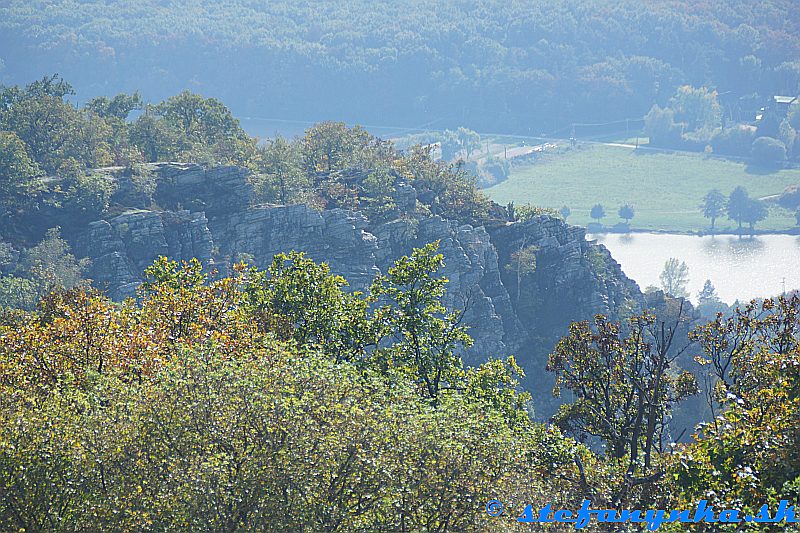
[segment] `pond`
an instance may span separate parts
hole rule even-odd
[[[636,281],[643,290],[649,285],[660,286],[659,276],[667,260],[672,257],[685,261],[689,269],[689,285],[690,299],[696,303],[697,293],[701,290],[706,279],[710,279],[722,300],[729,304],[737,300],[743,301],[758,297],[776,296],[785,290],[800,289],[800,237],[792,235],[765,235],[739,238],[735,236],[698,236],[667,234],[634,233],[630,234],[589,234],[586,238],[605,245],[628,277]]]

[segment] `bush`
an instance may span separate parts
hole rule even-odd
[[[752,129],[744,127],[732,127],[724,130],[714,137],[711,141],[714,153],[723,155],[747,157],[750,153],[753,143],[755,133]]]
[[[759,137],[753,142],[751,154],[754,160],[759,163],[765,165],[775,165],[786,160],[786,148],[782,142],[777,139],[770,137]]]

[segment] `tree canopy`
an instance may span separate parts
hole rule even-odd
[[[146,99],[163,99],[190,86],[224,100],[242,115],[302,120],[324,120],[335,109],[337,119],[372,124],[416,126],[437,119],[446,129],[465,124],[480,131],[498,131],[498,125],[517,133],[568,130],[570,123],[624,119],[643,116],[654,103],[665,106],[680,87],[707,85],[707,93],[727,94],[731,102],[752,94],[798,94],[800,48],[799,7],[791,0],[704,2],[583,1],[551,0],[535,3],[486,0],[466,6],[458,2],[440,2],[433,6],[413,0],[303,3],[281,1],[265,3],[229,1],[185,4],[121,1],[110,4],[96,0],[64,4],[13,0],[0,7],[0,39],[5,79],[19,84],[33,73],[59,71],[81,88],[105,86],[110,94],[140,90]],[[717,116],[687,102],[677,114],[691,126],[714,124]]]
[[[25,230],[16,226],[15,216],[23,207],[32,212],[44,203],[67,207],[83,220],[101,216],[107,209],[119,181],[103,176],[105,166],[120,166],[144,197],[151,199],[157,184],[145,164],[169,161],[207,165],[236,165],[248,168],[258,203],[307,204],[318,209],[333,208],[360,209],[375,220],[410,215],[436,214],[470,223],[484,222],[501,214],[477,188],[477,178],[459,162],[434,161],[429,147],[411,146],[402,152],[359,126],[350,127],[341,122],[321,122],[310,127],[303,136],[288,140],[279,136],[259,145],[257,139],[246,134],[233,114],[221,101],[186,91],[155,104],[143,102],[138,93],[95,98],[79,109],[65,99],[71,86],[56,75],[22,86],[0,87],[0,200],[5,206],[0,218],[5,218],[13,231],[1,231],[8,239],[11,233]],[[474,132],[462,131],[465,150],[472,146]],[[132,119],[130,112],[140,107],[142,112]],[[407,192],[398,199],[399,188]]]

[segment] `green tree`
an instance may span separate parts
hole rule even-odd
[[[727,312],[728,306],[723,303],[718,296],[715,288],[710,280],[706,280],[702,289],[698,294],[698,303],[697,308],[701,315],[705,317],[714,318],[717,312]]]
[[[748,202],[742,221],[749,225],[751,236],[753,233],[755,224],[765,219],[768,215],[768,210],[765,203],[759,200],[752,199]]]
[[[751,154],[752,145],[755,137],[755,133],[751,128],[740,125],[738,125],[724,129],[711,140],[714,153],[742,157],[746,157]]]
[[[533,217],[542,216],[558,217],[560,214],[556,209],[537,206],[530,204],[524,204],[513,209],[515,220],[523,222],[530,221]]]
[[[85,108],[92,111],[101,117],[106,118],[115,118],[122,121],[126,120],[131,112],[142,108],[143,102],[139,93],[135,92],[131,94],[120,93],[110,99],[104,96],[96,97],[89,101],[85,106]]]
[[[331,172],[345,169],[357,160],[360,151],[366,148],[371,143],[371,136],[360,126],[349,128],[343,122],[321,122],[306,131],[302,141],[303,166],[307,174],[311,176],[319,172]]]
[[[664,267],[660,276],[661,286],[665,293],[680,298],[688,298],[688,293],[686,289],[689,279],[688,275],[689,271],[688,267],[685,262],[681,261],[676,258],[670,258],[665,263]]]
[[[89,264],[87,259],[77,260],[71,252],[69,244],[61,238],[60,228],[52,228],[47,231],[44,239],[36,245],[22,252],[18,269],[36,283],[39,288],[41,294],[57,289],[69,289],[80,285],[83,280],[82,274]]]
[[[72,87],[58,76],[54,75],[35,82],[22,89],[18,87],[4,88],[0,92],[0,129],[14,132],[23,141],[30,156],[45,172],[54,173],[64,159],[73,158],[86,167],[95,167],[109,165],[114,159],[114,147],[116,139],[113,128],[100,116],[88,109],[78,110],[63,99],[66,95],[73,94]]]
[[[327,263],[316,263],[301,253],[292,251],[288,254],[277,254],[266,272],[253,268],[245,269],[243,265],[239,266],[245,306],[253,317],[260,330],[275,332],[280,339],[287,340],[292,339],[300,345],[314,346],[339,361],[363,361],[369,347],[375,347],[384,333],[377,323],[371,323],[367,309],[369,304],[374,303],[374,298],[364,297],[360,291],[344,292],[348,282],[340,276],[331,274]]]
[[[66,173],[61,184],[62,188],[66,194],[64,204],[65,210],[71,211],[80,219],[88,222],[97,218],[108,208],[110,200],[118,185],[116,181],[109,175],[99,172],[86,172],[74,159],[70,158],[63,162],[58,174]]]
[[[751,205],[751,200],[745,188],[741,186],[738,186],[730,193],[727,204],[727,210],[728,218],[737,222],[738,226],[738,230],[741,235],[742,224],[747,216],[748,210]]]
[[[50,76],[45,76],[40,80],[35,81],[23,88],[16,86],[12,86],[8,87],[0,85],[0,123],[5,130],[9,127],[5,122],[6,118],[5,113],[9,111],[15,104],[27,98],[37,98],[43,96],[49,96],[61,99],[67,95],[75,95],[74,88],[67,82],[57,74]]]
[[[797,131],[791,124],[790,118],[788,116],[781,122],[780,127],[778,140],[782,142],[786,150],[787,156],[794,155],[792,153],[792,149],[797,139]]]
[[[26,145],[33,159],[47,172],[54,172],[65,158],[73,157],[85,166],[101,166],[112,161],[109,141],[111,132],[107,125],[95,115],[85,115],[59,97],[44,94],[36,97],[27,97],[17,102],[6,112],[5,120],[7,128],[15,133]]]
[[[629,204],[625,204],[618,209],[618,215],[626,221],[626,224],[629,224],[630,220],[635,216],[635,212],[634,207]]]
[[[681,126],[675,123],[675,114],[673,110],[669,108],[662,108],[657,105],[654,105],[645,117],[645,124],[644,131],[654,146],[673,147],[679,146],[681,141]]]
[[[472,341],[461,322],[462,312],[448,312],[441,301],[445,294],[446,279],[433,276],[443,266],[443,256],[437,253],[438,241],[414,250],[411,257],[404,256],[388,269],[387,275],[377,277],[370,289],[372,296],[385,303],[377,312],[376,320],[384,322],[393,341],[391,348],[377,350],[375,356],[379,366],[406,374],[417,384],[422,395],[437,405],[441,392],[461,388],[464,375],[461,360],[456,350],[472,345]]]
[[[698,294],[698,302],[702,304],[703,303],[717,299],[716,290],[711,281],[707,279],[704,283],[702,290]]]
[[[740,513],[755,515],[763,505],[776,505],[781,499],[796,499],[800,485],[800,435],[797,422],[800,416],[800,361],[798,347],[800,343],[800,298],[783,298],[749,302],[730,316],[718,316],[712,321],[695,329],[691,334],[703,349],[698,361],[708,369],[715,380],[711,401],[715,408],[713,420],[700,424],[693,443],[685,446],[675,455],[672,470],[676,482],[678,503],[707,499],[710,505],[720,506],[732,501],[740,502]]]
[[[536,254],[539,250],[538,246],[531,245],[522,247],[511,254],[511,263],[505,267],[516,274],[516,299],[518,303],[520,299],[522,280],[525,277],[534,273],[537,265]]]
[[[712,189],[704,196],[703,201],[700,206],[704,217],[711,219],[711,230],[713,234],[715,227],[715,220],[725,212],[726,204],[726,197],[717,189]]]
[[[215,98],[207,98],[185,91],[162,102],[153,108],[153,112],[164,120],[167,127],[180,133],[189,150],[182,157],[192,160],[222,164],[235,164],[250,166],[255,165],[256,151],[255,140],[248,136],[241,127],[238,121],[224,104]]]
[[[155,111],[171,125],[193,140],[200,141],[214,141],[232,135],[238,135],[242,133],[238,122],[224,104],[215,98],[206,98],[188,91],[185,91],[177,95],[169,98],[156,107]]]
[[[40,289],[35,282],[28,279],[11,275],[6,276],[0,276],[0,312],[6,310],[21,310],[32,311],[36,306],[41,296]]]
[[[0,132],[0,205],[6,209],[10,209],[20,201],[26,194],[31,194],[36,187],[35,179],[40,173],[38,166],[28,155],[25,143],[13,132]]]
[[[130,125],[128,134],[131,143],[141,151],[146,161],[153,162],[179,159],[179,154],[189,149],[188,141],[177,128],[169,124],[157,115],[153,106],[146,106],[143,113]]]
[[[301,167],[300,157],[295,145],[279,135],[274,139],[270,140],[263,146],[259,147],[259,173],[257,185],[259,196],[268,201],[276,201],[281,204],[288,204],[302,199],[304,191],[308,188],[309,184],[306,176]]]
[[[440,143],[442,158],[445,161],[450,161],[454,160],[456,155],[461,148],[457,132],[449,130],[445,130],[441,137]]]
[[[564,205],[559,209],[559,213],[566,222],[567,218],[571,215],[571,210],[568,206]]]
[[[678,88],[677,92],[670,101],[670,106],[674,111],[677,122],[686,122],[688,132],[703,132],[706,140],[710,139],[714,131],[721,127],[722,109],[717,99],[717,93],[705,87],[697,88],[685,85]]]
[[[214,278],[195,260],[179,264],[160,257],[148,270],[139,298],[117,306],[93,290],[54,292],[41,302],[38,314],[26,314],[12,326],[0,324],[0,477],[5,497],[0,500],[0,530],[42,530],[55,523],[70,530],[142,530],[166,523],[183,530],[250,530],[268,522],[270,531],[288,531],[303,527],[324,531],[396,531],[439,530],[492,531],[497,526],[475,502],[525,493],[547,502],[559,497],[574,502],[575,457],[591,468],[597,463],[588,451],[553,428],[531,422],[524,407],[530,396],[517,390],[521,370],[512,357],[465,370],[431,402],[410,360],[408,335],[395,337],[403,345],[392,358],[370,360],[390,363],[389,368],[336,359],[318,333],[327,326],[302,308],[305,304],[320,312],[344,297],[342,281],[296,253],[291,261],[277,259],[268,275],[240,265],[233,278]],[[429,277],[439,263],[433,246],[400,260],[388,276],[404,286],[376,281],[409,312],[426,296],[420,292],[441,286]],[[401,310],[376,307],[376,324],[400,326]],[[423,307],[410,331],[438,330]],[[262,320],[264,310],[297,320]],[[391,346],[383,345],[383,355],[395,354]]]
[[[363,181],[361,193],[362,199],[360,203],[366,214],[372,219],[378,221],[385,220],[397,214],[398,207],[394,199],[393,194],[396,190],[394,186],[395,182],[395,176],[390,169],[384,167],[371,171]]]
[[[591,209],[590,214],[591,218],[595,219],[599,223],[601,219],[605,217],[605,210],[601,204],[595,204]]]
[[[554,395],[560,396],[562,387],[570,390],[574,400],[561,406],[555,417],[556,423],[567,432],[599,438],[606,444],[606,455],[618,472],[608,504],[618,507],[638,498],[646,501],[654,494],[653,484],[665,474],[662,454],[665,450],[666,428],[673,406],[697,392],[697,385],[693,375],[676,367],[675,360],[687,347],[672,346],[681,318],[679,311],[677,320],[671,324],[659,323],[653,315],[647,313],[631,318],[627,336],[622,335],[620,326],[601,315],[596,316],[593,329],[586,321],[571,324],[568,335],[560,340],[548,361],[547,370],[556,373]]]
[[[480,146],[480,135],[474,131],[464,127],[459,127],[456,133],[458,140],[458,144],[465,153],[468,160],[472,152]]]

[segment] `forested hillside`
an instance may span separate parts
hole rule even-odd
[[[465,124],[484,131],[553,132],[577,123],[641,117],[656,103],[664,105],[680,84],[717,89],[729,114],[750,114],[758,109],[759,98],[800,93],[800,6],[791,0],[749,0],[693,2],[547,0],[542,2],[484,0],[479,2],[365,1],[284,2],[228,1],[214,2],[57,2],[11,0],[0,7],[0,78],[6,83],[27,82],[45,72],[61,72],[79,88],[79,98],[141,89],[146,98],[154,101],[188,88],[208,96],[223,98],[239,115],[311,120],[335,119],[362,123],[444,127]],[[757,94],[756,100],[739,100]]]

